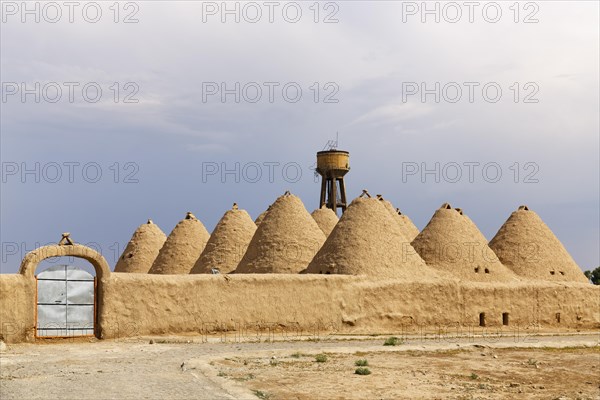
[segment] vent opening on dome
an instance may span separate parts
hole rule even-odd
[[[519,210],[529,211],[529,210],[528,206],[524,205],[522,205],[518,207],[518,211]]]
[[[487,274],[491,273],[489,272],[491,271],[487,268],[485,268],[484,272]]]
[[[555,271],[550,271],[551,276],[552,275],[555,275]]]
[[[561,321],[561,316],[560,312],[559,312],[555,314],[555,318],[557,323],[560,323]]]
[[[558,272],[562,275],[564,275],[566,274],[562,271],[560,271]]]
[[[441,207],[439,208],[442,209],[452,209],[452,206],[448,203],[443,203]]]
[[[479,326],[481,327],[485,327],[486,325],[485,313],[483,312],[479,314]]]
[[[358,197],[362,198],[366,196],[369,198],[371,198],[371,196],[366,189],[363,189],[361,195]]]
[[[479,267],[475,267],[474,269],[475,273],[479,273],[480,268]]]
[[[455,208],[456,211],[461,215],[463,215],[463,210],[460,208]]]
[[[502,323],[504,326],[508,326],[509,324],[509,314],[508,312],[504,312],[503,314],[502,312]]]

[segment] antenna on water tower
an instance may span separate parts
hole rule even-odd
[[[336,132],[336,139],[334,140],[329,140],[326,144],[323,149],[323,151],[332,150],[336,150],[338,145],[339,132]]]

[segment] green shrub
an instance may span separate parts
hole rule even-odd
[[[259,399],[263,400],[267,400],[271,398],[270,394],[267,394],[269,393],[258,390],[254,390],[253,392]]]
[[[360,367],[355,370],[355,374],[360,375],[367,375],[371,374],[371,371],[369,369],[369,368],[364,367]]]
[[[396,346],[402,344],[402,342],[399,338],[395,337],[390,337],[384,342],[384,346]]]
[[[318,354],[315,358],[316,362],[323,363],[327,361],[327,357],[326,354]]]
[[[355,361],[355,366],[362,367],[368,366],[368,361],[365,359],[360,359]]]

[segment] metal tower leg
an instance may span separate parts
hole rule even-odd
[[[342,178],[340,179],[339,180],[340,187],[341,203],[342,213],[344,213],[347,207],[347,203],[345,186],[344,179]]]
[[[331,195],[332,199],[332,207],[333,211],[337,214],[337,185],[336,178],[333,176],[331,176],[332,187],[332,191]]]
[[[326,201],[327,181],[325,178],[322,178],[321,187],[320,199],[320,203],[319,208],[322,208],[324,204],[325,206]]]

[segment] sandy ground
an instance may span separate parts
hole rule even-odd
[[[162,337],[104,341],[92,339],[56,340],[38,344],[9,345],[8,350],[0,354],[0,395],[1,399],[207,399],[415,399],[495,399],[499,398],[570,399],[600,399],[600,333],[573,335],[546,335],[517,340],[513,337],[444,339],[407,337],[396,346],[383,346],[386,337],[355,338],[331,337],[316,340],[235,342],[235,338]],[[355,360],[366,359],[371,375],[355,375]],[[316,362],[317,354],[326,354],[326,362]]]

